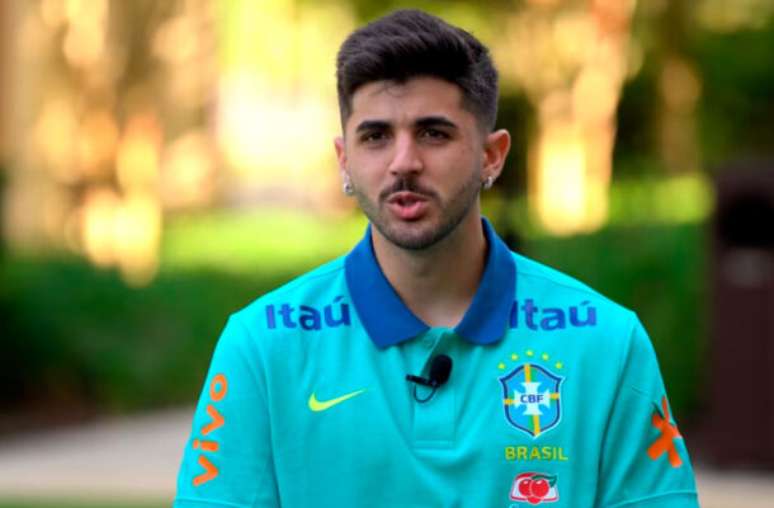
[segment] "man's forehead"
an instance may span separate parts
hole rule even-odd
[[[436,78],[424,77],[420,77],[401,82],[384,80],[369,83],[359,88],[352,96],[352,113],[349,120],[356,119],[360,120],[370,117],[376,117],[386,120],[400,118],[404,119],[428,116],[457,116],[467,113],[463,107],[462,93],[458,86]]]

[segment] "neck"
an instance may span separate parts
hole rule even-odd
[[[487,245],[479,213],[471,213],[447,237],[431,247],[421,250],[407,250],[392,244],[372,226],[372,235],[375,254],[383,273],[408,308],[429,326],[453,328],[461,321],[477,290],[486,262]]]

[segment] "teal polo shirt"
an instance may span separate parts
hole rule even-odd
[[[216,347],[194,419],[179,475],[175,507],[389,508],[509,508],[544,504],[554,507],[698,507],[694,479],[686,447],[672,416],[651,342],[635,315],[571,278],[508,250],[484,219],[488,250],[484,274],[469,309],[456,328],[429,328],[405,306],[383,274],[373,253],[370,231],[351,252],[262,297],[230,317]],[[433,358],[444,353],[454,361],[450,378],[426,403],[417,402],[406,374],[427,375]],[[430,395],[420,386],[419,399]]]

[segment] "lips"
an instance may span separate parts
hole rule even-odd
[[[428,198],[420,194],[407,191],[392,193],[386,202],[389,209],[400,219],[408,221],[413,221],[421,219],[425,214],[428,208]]]

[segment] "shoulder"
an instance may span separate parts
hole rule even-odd
[[[333,283],[344,282],[344,257],[339,257],[291,280],[279,287],[258,298],[236,313],[244,317],[254,313],[268,303],[274,303],[297,298],[305,298],[311,295],[318,294],[320,289],[329,287]]]
[[[627,385],[641,393],[653,394],[659,392],[660,373],[652,342],[635,312],[619,304],[575,278],[519,254],[513,253],[517,271],[516,302],[511,317],[511,327],[525,333],[553,335],[561,340],[566,354],[574,353],[581,357],[588,354],[596,358],[597,353],[604,352],[605,362],[594,360],[596,370],[608,365],[615,376],[616,385]],[[562,340],[569,337],[573,340]]]
[[[515,304],[512,316],[512,323],[519,324],[530,318],[535,332],[551,332],[572,331],[590,339],[599,347],[627,347],[634,331],[641,326],[635,313],[573,277],[520,254],[512,253],[516,267],[516,281]]]
[[[555,295],[555,297],[590,301],[621,313],[630,318],[634,317],[634,312],[610,299],[591,287],[575,278],[556,269],[517,253],[512,252],[516,268],[517,284],[520,283],[532,292]]]
[[[294,279],[278,288],[258,298],[248,305],[230,316],[216,344],[210,369],[210,373],[225,373],[231,384],[269,386],[269,378],[272,372],[302,372],[306,359],[315,355],[316,348],[322,343],[319,338],[345,335],[352,326],[343,267],[343,259],[337,259]]]
[[[342,311],[339,307],[348,306],[348,293],[344,271],[344,257],[339,257],[312,270],[261,296],[231,316],[231,320],[239,321],[250,334],[258,336],[278,335],[287,332],[295,333],[318,330],[326,326],[326,315],[331,322],[333,314],[340,316]],[[349,308],[345,309],[347,321],[349,318]],[[333,312],[334,305],[337,309]]]

